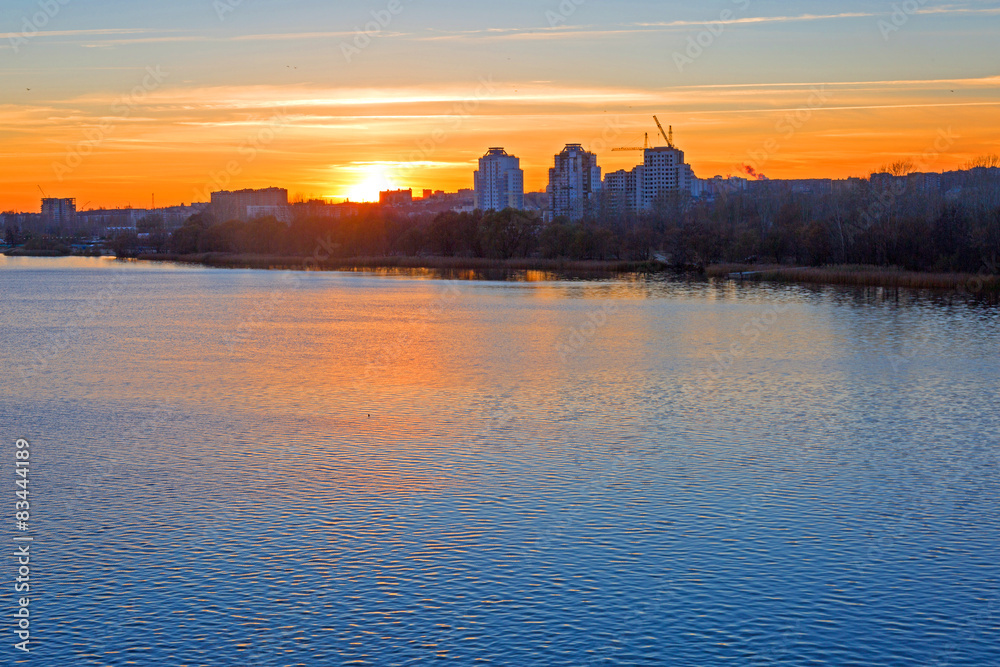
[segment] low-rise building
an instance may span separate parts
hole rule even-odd
[[[281,220],[290,220],[290,214],[287,210],[289,205],[288,200],[288,193],[286,189],[273,187],[259,190],[248,189],[237,191],[223,191],[211,193],[211,205],[213,213],[218,221],[240,220],[245,222],[258,217],[273,216]]]
[[[411,205],[414,202],[412,189],[401,190],[396,190],[380,192],[379,203],[383,206],[390,206],[394,207]]]

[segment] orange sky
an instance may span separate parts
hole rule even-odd
[[[728,23],[698,59],[679,68],[675,59],[728,5],[700,11],[704,21],[652,27],[632,15],[629,29],[587,26],[608,4],[583,5],[560,25],[521,30],[469,31],[427,28],[428,17],[404,13],[366,49],[348,57],[342,50],[353,43],[351,30],[325,34],[265,31],[266,11],[246,9],[247,26],[228,16],[214,32],[178,28],[156,32],[135,28],[86,27],[0,49],[4,95],[0,102],[0,209],[39,210],[40,188],[50,197],[77,197],[79,207],[149,206],[154,192],[158,206],[206,200],[211,189],[285,186],[292,197],[357,198],[385,186],[453,190],[470,187],[477,159],[491,146],[502,146],[521,158],[528,190],[544,190],[551,159],[566,143],[580,143],[597,153],[605,172],[638,164],[641,152],[610,152],[615,146],[640,146],[645,132],[658,144],[652,114],[674,127],[676,141],[700,178],[737,173],[745,162],[772,178],[864,176],[887,162],[915,158],[931,148],[942,131],[952,137],[945,150],[924,162],[929,170],[956,169],[978,155],[1000,152],[996,121],[1000,118],[1000,76],[990,70],[982,39],[985,33],[995,54],[996,3],[967,3],[975,14],[913,16],[913,24],[883,39],[875,13],[816,18],[762,13],[767,20]],[[623,3],[624,11],[650,10],[644,3]],[[487,25],[501,20],[499,13],[481,16]],[[57,19],[75,20],[69,5]]]

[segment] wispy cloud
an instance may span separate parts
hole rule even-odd
[[[681,20],[658,22],[636,22],[613,25],[592,25],[513,28],[491,28],[471,30],[432,30],[424,34],[397,31],[380,33],[380,38],[407,38],[419,41],[488,41],[511,40],[521,41],[587,39],[680,31],[703,27],[708,23],[741,26],[883,18],[887,12],[862,11],[837,13],[736,17],[724,21],[707,15],[705,20]],[[165,34],[180,31],[143,28],[102,28],[81,30],[39,31],[34,38],[87,38],[86,46],[92,48],[132,44],[204,41],[211,42],[255,42],[340,39],[354,37],[354,31],[311,31],[234,35],[219,35],[199,33]],[[966,16],[971,15],[1000,16],[999,7],[963,7],[947,5],[921,8],[915,14]],[[118,35],[147,35],[159,32],[160,36],[148,36],[114,39]],[[19,33],[0,33],[0,38],[18,37]]]
[[[795,107],[779,108],[770,107],[764,108],[721,109],[711,110],[693,110],[686,113],[694,113],[712,115],[729,115],[767,113],[785,113],[806,110],[814,112],[829,112],[851,110],[907,109],[934,108],[963,107],[1000,106],[1000,101],[994,102],[929,103],[895,104],[838,106],[826,106],[818,108],[799,106]]]
[[[620,35],[652,34],[701,28],[710,23],[726,25],[756,25],[813,22],[858,19],[870,19],[885,16],[886,12],[840,12],[842,13],[739,17],[723,20],[708,17],[704,20],[680,20],[664,22],[640,22],[606,26],[593,25],[520,28],[496,28],[466,31],[443,32],[417,38],[422,41],[540,40],[574,39],[608,37]],[[965,8],[946,6],[918,9],[917,14],[956,15],[1000,15],[1000,8]]]
[[[765,89],[778,88],[808,88],[818,86],[876,86],[884,90],[885,86],[900,87],[912,87],[925,88],[929,86],[946,84],[976,87],[1000,88],[1000,75],[986,77],[968,78],[934,79],[876,80],[812,82],[738,83],[716,84],[703,84],[678,87],[677,90],[700,89],[724,89],[757,88]]]
[[[144,103],[186,109],[231,110],[249,110],[290,107],[373,107],[390,106],[411,107],[426,104],[450,106],[468,101],[475,92],[467,85],[451,84],[446,86],[432,85],[417,87],[383,88],[337,88],[321,86],[277,86],[265,85],[233,87],[229,86],[162,89],[150,95]],[[657,93],[647,90],[599,86],[558,86],[510,82],[498,83],[487,102],[514,102],[522,104],[557,103],[589,103],[598,104],[619,102],[623,99],[646,101],[654,99]],[[108,97],[103,94],[89,94],[70,101],[75,104],[108,104]]]
[[[838,20],[858,18],[869,18],[879,15],[871,12],[846,12],[834,14],[811,14],[753,17],[743,17],[726,20],[720,20],[711,22],[729,25],[772,23],[809,22],[816,21]],[[649,23],[638,23],[633,25],[642,27],[659,28],[684,28],[704,26],[709,21],[673,21],[671,22]]]
[[[121,39],[113,39],[97,41],[81,44],[85,48],[107,48],[115,46],[140,44],[209,41],[209,38],[192,35],[175,35],[173,36],[148,37]]]
[[[330,32],[312,32],[270,33],[243,35],[228,38],[229,41],[278,41],[295,40],[318,39],[353,37],[356,33],[348,31],[334,31]],[[380,37],[396,37],[401,36],[405,33],[380,33]]]
[[[967,8],[951,6],[942,6],[940,7],[930,7],[918,9],[915,13],[930,15],[936,14],[975,15],[1000,15],[1000,8]]]
[[[131,37],[133,35],[147,35],[151,33],[180,32],[148,29],[96,29],[98,30],[54,31],[36,33],[36,38],[61,38],[65,41],[75,42],[80,41],[82,46],[89,48],[97,48],[128,45],[157,43],[210,42],[214,43],[322,40],[350,38],[355,36],[355,32],[347,31],[267,33],[227,36],[197,33]],[[380,38],[395,38],[409,36],[401,32],[381,32]],[[0,33],[0,37],[16,37],[18,33]],[[129,35],[130,37],[117,37],[121,35]]]
[[[69,30],[59,31],[39,31],[32,36],[32,39],[39,39],[57,37],[88,37],[110,35],[119,35],[140,34],[156,32],[169,32],[169,31],[149,29],[137,29],[133,28],[123,29],[117,29],[108,28],[104,29]],[[15,38],[21,36],[21,33],[0,33],[0,39],[9,38]]]
[[[560,26],[549,28],[529,28],[491,29],[438,34],[421,38],[428,41],[453,40],[516,40],[561,39],[647,33],[651,34],[706,26],[710,19],[700,21],[682,20],[666,22],[648,22],[621,24],[610,27],[587,25],[574,27]],[[710,21],[727,25],[798,22],[859,18],[870,18],[878,15],[870,12],[837,14],[733,18],[727,21]]]

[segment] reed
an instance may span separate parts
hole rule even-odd
[[[971,292],[1000,293],[1000,275],[980,275],[965,273],[943,273],[908,271],[902,269],[866,266],[792,267],[758,267],[734,265],[718,265],[711,268],[710,275],[715,277],[740,273],[741,279],[793,283],[807,283],[852,286],[902,288],[930,290],[963,290]]]

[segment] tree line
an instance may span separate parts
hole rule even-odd
[[[861,264],[921,270],[975,272],[1000,255],[1000,169],[979,168],[969,171],[960,192],[944,193],[905,176],[905,165],[894,165],[883,179],[853,179],[825,192],[798,192],[782,181],[755,181],[744,189],[720,192],[710,202],[676,194],[659,198],[649,212],[630,212],[610,197],[600,198],[581,221],[559,218],[545,224],[537,213],[512,210],[493,212],[447,212],[432,216],[409,217],[390,208],[364,207],[358,215],[343,219],[302,216],[287,224],[270,217],[247,222],[214,220],[210,211],[191,217],[182,228],[158,238],[156,251],[178,254],[226,253],[310,256],[321,243],[325,253],[333,257],[436,256],[504,259],[530,257],[582,260],[646,260],[658,258],[676,265],[758,262],[804,265]]]

